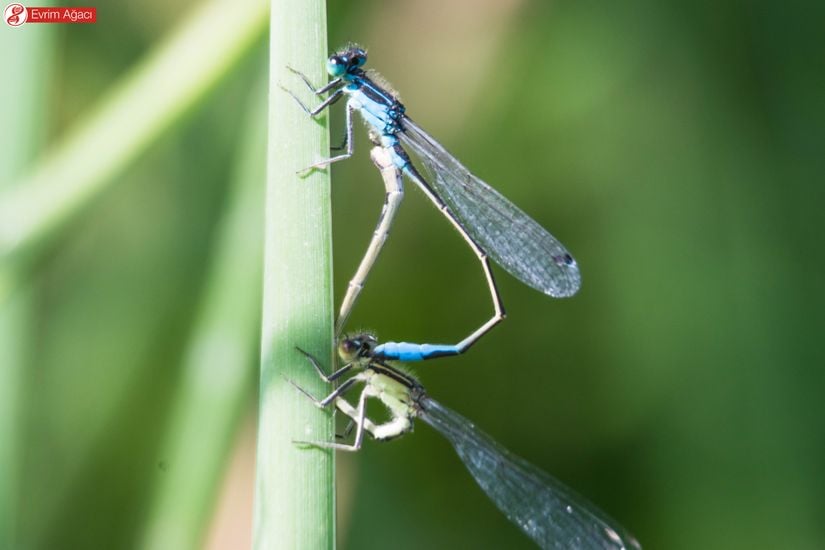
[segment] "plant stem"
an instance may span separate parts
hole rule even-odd
[[[30,379],[32,351],[36,345],[34,286],[20,269],[0,265],[0,549],[20,547],[20,510],[23,499],[21,476],[26,439],[23,423],[29,403],[25,402],[27,383]],[[0,190],[8,190],[15,184],[15,180],[35,156],[45,139],[48,83],[52,72],[55,35],[46,29],[34,28],[30,33],[0,33],[0,51],[16,51],[4,67],[4,84],[0,88],[0,103],[14,108],[0,110],[0,125],[4,134],[0,144]]]
[[[326,81],[323,69],[327,53],[325,4],[323,0],[273,0],[271,7],[269,137],[264,268],[264,287],[254,540],[256,550],[283,548],[333,548],[335,543],[334,516],[334,452],[315,448],[298,448],[293,440],[332,441],[333,433],[332,416],[320,410],[285,380],[291,380],[318,397],[329,391],[296,348],[301,347],[329,366],[332,360],[332,292],[329,170],[316,170],[302,178],[295,173],[329,154],[329,134],[325,116],[313,122],[278,85],[283,85],[295,91],[306,103],[317,104],[300,79],[286,70],[287,64],[305,73],[316,85]]]

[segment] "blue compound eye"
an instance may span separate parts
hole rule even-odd
[[[336,77],[343,75],[346,69],[346,64],[342,58],[336,55],[329,58],[327,62],[327,71],[331,76]]]
[[[353,66],[357,66],[358,67],[362,66],[366,63],[367,57],[365,52],[361,52],[353,56],[352,63]]]

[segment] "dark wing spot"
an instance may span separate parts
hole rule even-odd
[[[565,253],[564,255],[558,255],[552,257],[554,261],[557,265],[563,265],[570,266],[574,265],[575,261],[569,253]]]

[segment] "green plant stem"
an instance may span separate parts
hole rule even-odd
[[[26,417],[25,398],[32,350],[35,345],[35,285],[31,284],[19,269],[0,269],[0,288],[15,288],[4,300],[0,290],[0,549],[19,547],[19,515],[23,498],[21,476],[26,437],[22,419]],[[9,189],[16,184],[15,180],[40,149],[45,138],[48,82],[52,73],[54,34],[45,28],[32,28],[30,32],[20,33],[6,32],[0,33],[0,51],[15,52],[4,64],[4,82],[0,89],[0,104],[14,107],[0,110],[0,182],[0,189]]]
[[[34,170],[17,185],[0,191],[0,263],[28,251],[43,241],[65,222],[78,213],[113,180],[114,176],[208,92],[242,56],[264,29],[266,5],[262,0],[248,0],[237,4],[215,1],[205,3],[163,44],[117,85],[95,110],[79,121],[58,146],[38,163]],[[0,286],[0,300],[7,289]]]
[[[269,136],[262,337],[258,444],[254,531],[254,547],[258,550],[281,548],[333,548],[335,541],[334,518],[334,452],[296,446],[294,440],[331,441],[333,437],[332,416],[316,407],[287,382],[287,378],[319,397],[329,391],[295,346],[303,348],[329,367],[332,360],[332,292],[329,170],[316,170],[301,178],[295,173],[329,154],[329,134],[325,116],[313,122],[278,85],[289,87],[308,103],[318,102],[295,75],[286,70],[287,64],[305,73],[313,83],[327,82],[323,69],[327,53],[325,6],[323,0],[273,0],[271,18]]]
[[[179,393],[172,416],[166,442],[159,456],[167,466],[150,509],[141,547],[147,549],[167,548],[181,550],[201,548],[204,524],[213,508],[214,493],[235,435],[240,413],[246,410],[257,363],[253,345],[256,340],[260,316],[263,213],[261,208],[264,192],[266,157],[266,119],[260,114],[266,110],[266,80],[262,78],[250,96],[244,138],[238,150],[238,163],[226,211],[222,221],[212,266],[203,296],[202,307],[185,357]]]

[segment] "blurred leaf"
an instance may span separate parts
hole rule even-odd
[[[76,124],[72,132],[33,169],[23,182],[0,195],[0,261],[7,261],[9,256],[24,253],[28,247],[43,244],[42,240],[75,214],[107,184],[155,138],[207,93],[254,43],[262,29],[267,6],[260,0],[251,0],[248,5],[229,10],[223,2],[206,2],[201,9],[193,13],[169,40],[160,46],[126,77],[82,120]]]
[[[203,534],[204,523],[209,517],[215,492],[241,411],[246,410],[257,363],[257,340],[260,316],[263,211],[266,147],[266,118],[261,116],[266,106],[266,79],[259,78],[250,95],[243,138],[236,152],[237,161],[228,203],[215,242],[213,257],[201,304],[183,363],[180,382],[170,415],[169,426],[162,449],[153,500],[141,547],[148,548],[199,548]]]

